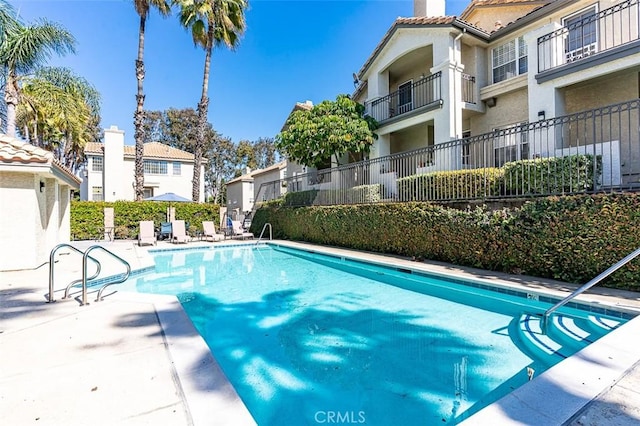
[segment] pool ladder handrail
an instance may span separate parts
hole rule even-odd
[[[541,328],[544,335],[547,332],[548,320],[551,314],[558,309],[566,304],[574,298],[594,286],[619,269],[640,255],[640,248],[638,248],[597,276],[579,288],[544,312],[541,322]]]
[[[88,305],[87,300],[87,281],[97,278],[101,271],[102,265],[97,259],[89,255],[93,250],[100,249],[113,257],[122,263],[125,267],[126,271],[121,278],[107,283],[99,289],[96,301],[102,300],[102,293],[108,286],[126,281],[130,275],[131,271],[131,266],[127,261],[105,248],[99,245],[94,245],[90,247],[83,252],[77,248],[67,243],[62,243],[53,248],[50,253],[49,284],[49,293],[47,303],[54,302],[54,277],[55,255],[60,248],[67,247],[78,253],[83,255],[82,270],[82,278],[71,282],[66,288],[64,298],[68,298],[70,288],[74,285],[82,281],[82,301],[81,305]],[[96,264],[96,272],[88,277],[87,267],[89,259]]]
[[[89,258],[89,254],[91,251],[99,249],[105,252],[121,262],[126,268],[125,274],[120,278],[114,281],[109,282],[102,286],[98,292],[96,302],[101,301],[103,291],[109,286],[121,283],[127,280],[131,272],[131,266],[127,261],[105,248],[99,245],[93,245],[84,252],[83,259],[83,265],[82,269],[83,273],[82,277],[82,306],[87,305],[87,280],[88,282],[87,273],[87,262]]]
[[[62,243],[57,245],[51,250],[49,258],[49,291],[47,303],[51,303],[55,302],[54,295],[54,278],[55,256],[58,250],[62,248],[69,248],[78,253],[84,256],[84,252],[72,245],[68,243]],[[96,265],[96,272],[90,277],[87,279],[92,279],[96,278],[99,274],[101,270],[101,265],[99,261],[93,257],[89,257]],[[68,297],[68,293],[71,286],[78,283],[83,280],[75,280],[67,286],[63,299]]]
[[[272,238],[272,226],[269,222],[265,223],[263,227],[259,237],[257,241],[256,240],[256,244],[257,246],[260,242],[267,227],[269,228],[269,239],[271,242]]]

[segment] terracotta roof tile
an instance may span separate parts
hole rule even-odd
[[[362,80],[363,75],[399,27],[414,26],[418,27],[445,26],[457,24],[461,27],[473,28],[479,32],[489,36],[485,31],[457,18],[456,16],[441,16],[437,17],[400,17],[395,20],[364,64],[357,75]]]
[[[81,183],[80,179],[74,175],[72,171],[66,167],[59,161],[55,159],[53,153],[20,140],[6,135],[0,135],[0,162],[5,163],[38,164],[47,164],[65,175],[76,183]]]
[[[194,155],[188,152],[157,142],[144,143],[144,152],[143,156],[146,158],[167,159],[176,159],[188,161],[194,161]],[[104,144],[102,143],[90,142],[85,147],[85,153],[90,154],[104,154]],[[124,157],[135,157],[135,146],[129,145],[124,145]]]
[[[38,147],[34,146],[15,138],[10,137],[6,135],[0,135],[0,161],[7,162],[36,163],[48,163],[53,161],[53,154],[50,152]]]

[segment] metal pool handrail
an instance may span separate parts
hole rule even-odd
[[[265,223],[265,224],[263,227],[259,237],[256,243],[256,245],[258,245],[262,238],[265,231],[268,226],[269,230],[269,240],[272,240],[272,225],[269,223]]]
[[[54,277],[55,255],[59,249],[65,247],[69,248],[82,255],[85,253],[73,246],[67,243],[61,243],[56,246],[51,250],[49,260],[50,267],[49,268],[49,290],[48,299],[47,303],[55,302],[54,295]],[[92,257],[88,256],[97,266],[97,271],[90,279],[97,277],[101,269],[101,265],[99,261]],[[69,287],[68,286],[65,292],[65,298],[68,292]],[[80,281],[75,281],[72,283],[76,283]]]
[[[640,247],[634,251],[585,284],[544,312],[541,323],[543,333],[546,333],[548,320],[551,314],[577,296],[594,286],[619,269],[640,255]]]
[[[88,304],[86,299],[87,297],[87,259],[90,258],[89,253],[94,250],[99,249],[109,254],[121,262],[126,268],[126,272],[122,278],[106,284],[99,290],[96,301],[100,301],[102,293],[105,288],[113,284],[123,283],[129,277],[131,270],[130,264],[124,259],[105,248],[99,245],[95,245],[90,247],[85,251],[83,256],[82,277],[82,305],[84,306]]]

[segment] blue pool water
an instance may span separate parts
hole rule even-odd
[[[613,329],[624,320],[567,308],[561,326],[580,327],[588,337],[584,342],[571,341],[553,353],[545,352],[546,343],[524,335],[534,323],[523,320],[523,314],[543,312],[550,304],[542,302],[389,268],[278,247],[198,249],[155,253],[156,271],[129,279],[120,290],[177,295],[191,319],[258,424],[265,425],[336,423],[364,423],[374,425],[414,425],[455,424],[527,381],[527,367],[533,368],[536,375],[608,331],[606,327],[597,327],[598,320]]]

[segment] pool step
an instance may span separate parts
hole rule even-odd
[[[557,362],[558,358],[563,359],[571,355],[562,349],[564,345],[547,334],[542,333],[540,317],[529,314],[522,314],[518,320],[517,327],[517,334],[525,352],[529,354],[532,358],[537,359],[542,358],[546,360],[555,360],[552,362]]]
[[[590,315],[586,318],[577,318],[560,314],[553,315],[550,320],[546,334],[542,332],[541,316],[529,314],[524,314],[519,317],[516,333],[522,344],[521,348],[533,358],[542,358],[546,360],[556,362],[560,359],[567,358],[619,326],[623,322],[595,315]]]

